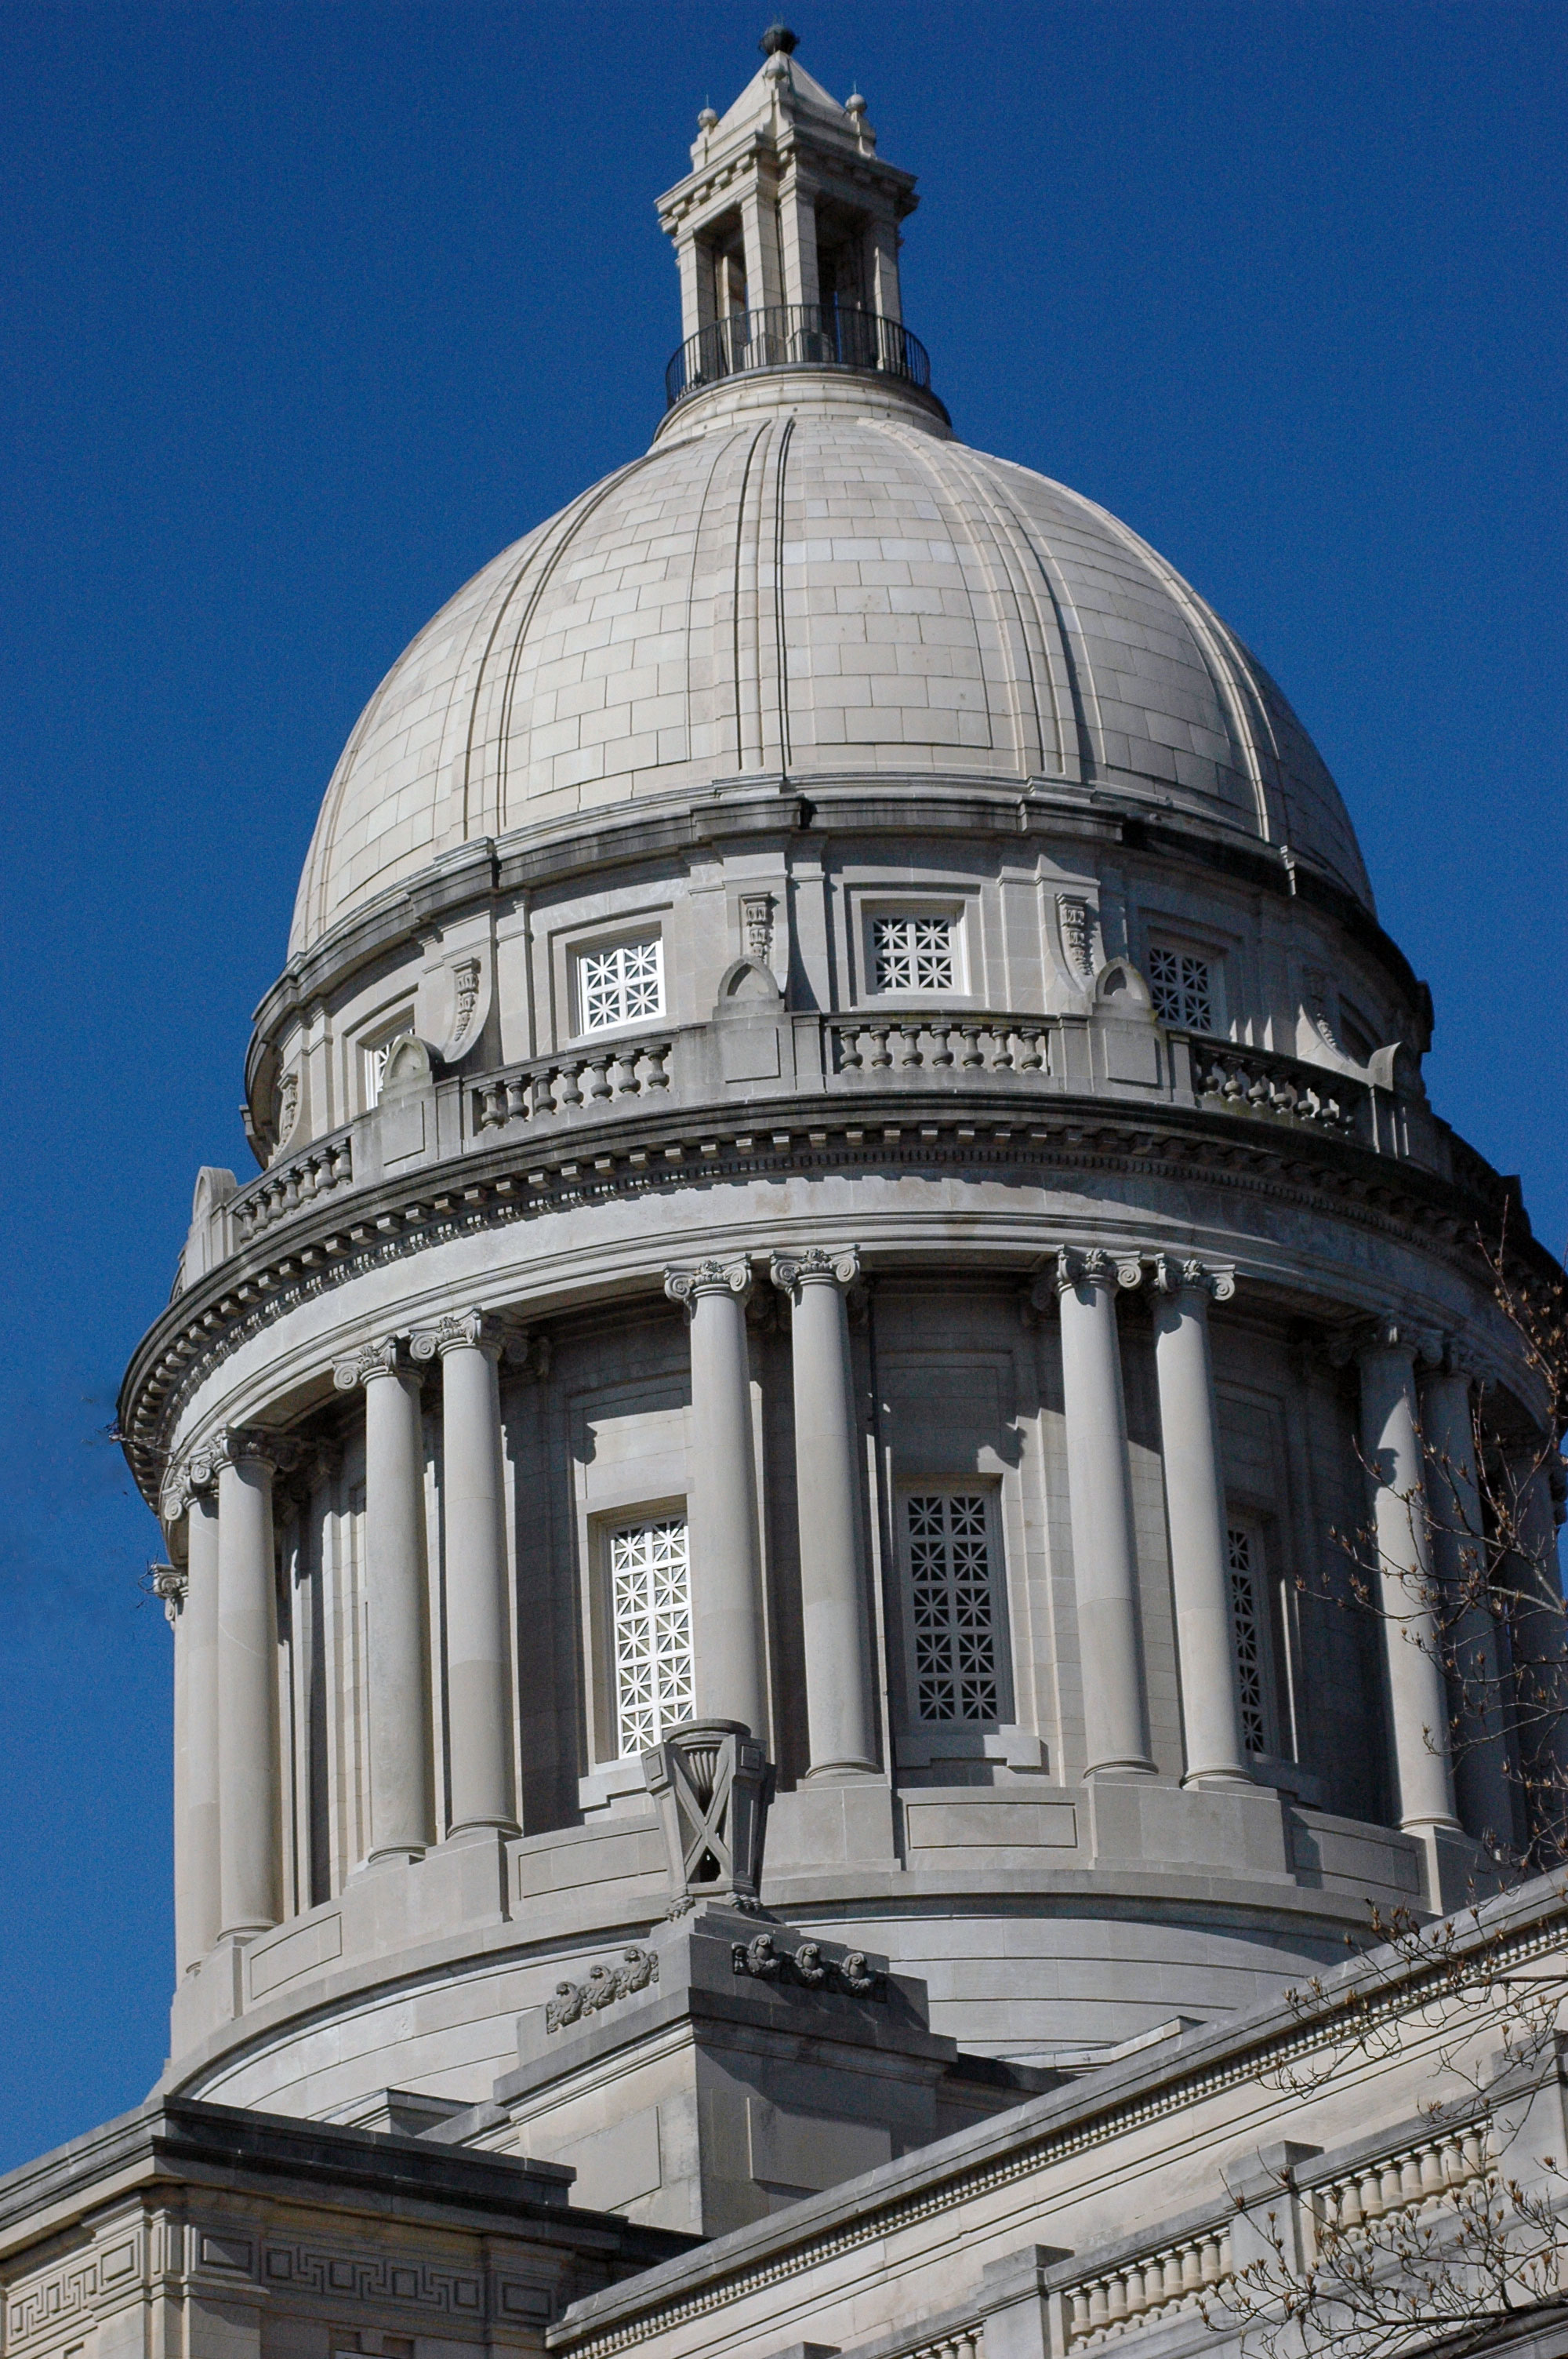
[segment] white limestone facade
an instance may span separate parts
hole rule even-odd
[[[932,2028],[974,2056],[1049,2067],[1259,2007],[1367,1928],[1365,1899],[1439,1908],[1516,1829],[1505,1761],[1478,1747],[1454,1777],[1433,1661],[1353,1604],[1342,1539],[1374,1517],[1394,1552],[1425,1419],[1462,1434],[1477,1382],[1500,1449],[1525,1444],[1547,1411],[1474,1241],[1500,1228],[1530,1253],[1518,1198],[1427,1103],[1430,995],[1379,924],[1349,819],[1324,764],[1272,681],[1199,596],[1130,529],[1060,484],[959,443],[902,318],[897,242],[914,184],[878,157],[862,102],[838,107],[778,48],[661,206],[681,265],[685,341],[653,446],[492,561],[421,633],[371,700],[326,792],[282,974],[259,1008],[245,1075],[256,1178],[203,1170],[173,1297],[134,1358],[120,1408],[133,1468],[168,1530],[177,1690],[178,1964],[167,2094],[290,2115],[369,2121],[393,2090],[442,2115],[485,2105],[560,1981],[663,1920],[670,1893],[643,1755],[688,1718],[743,1723],[777,1767],[762,1897],[792,1928],[926,1983]]]

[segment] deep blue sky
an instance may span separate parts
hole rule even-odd
[[[682,174],[698,106],[727,103],[753,69],[764,0],[742,5],[279,5],[98,6],[74,0],[0,16],[0,445],[5,929],[4,1265],[12,1285],[0,1407],[0,1773],[10,1845],[0,1886],[0,2168],[137,2101],[160,2069],[168,1979],[168,1631],[138,1580],[158,1538],[103,1433],[130,1346],[166,1296],[200,1163],[251,1168],[235,1114],[250,1011],[281,963],[294,886],[320,792],[357,712],[404,642],[483,560],[648,440],[678,321],[675,276],[650,201]],[[920,172],[925,199],[905,246],[906,309],[964,438],[1064,478],[1128,518],[1206,594],[1283,682],[1346,791],[1390,929],[1433,986],[1439,1023],[1428,1075],[1439,1107],[1525,1188],[1540,1233],[1563,1244],[1564,321],[1567,11],[1558,5],[800,5],[801,61],[840,95],[859,78],[886,156]]]

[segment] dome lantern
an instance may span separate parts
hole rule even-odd
[[[762,37],[763,65],[720,120],[705,106],[692,151],[693,171],[659,201],[660,222],[676,245],[682,290],[682,350],[671,364],[670,399],[718,376],[762,367],[833,365],[872,370],[927,382],[924,352],[903,332],[899,275],[900,224],[917,204],[913,176],[880,159],[861,94],[841,105],[797,63],[794,32],[776,24]]]

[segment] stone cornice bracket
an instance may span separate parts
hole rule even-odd
[[[769,1273],[772,1285],[792,1297],[803,1283],[827,1282],[847,1289],[857,1282],[860,1276],[860,1248],[853,1245],[837,1249],[810,1248],[798,1253],[774,1252],[770,1258]]]
[[[276,1473],[288,1473],[299,1462],[300,1444],[296,1438],[260,1427],[222,1428],[214,1435],[193,1463],[193,1473],[206,1464],[212,1470],[248,1463],[265,1463]]]
[[[669,1299],[689,1308],[696,1298],[706,1293],[729,1293],[744,1299],[750,1293],[752,1282],[750,1260],[744,1256],[728,1262],[708,1258],[693,1265],[665,1268],[665,1291]]]
[[[1141,1258],[1136,1252],[1114,1251],[1097,1246],[1082,1249],[1064,1245],[1057,1250],[1055,1271],[1051,1284],[1058,1296],[1084,1282],[1131,1290],[1141,1286],[1143,1273]]]
[[[392,1336],[362,1346],[356,1353],[335,1362],[333,1367],[333,1381],[336,1390],[350,1391],[384,1376],[406,1375],[413,1373],[405,1350],[403,1337]]]
[[[1174,1298],[1184,1292],[1204,1292],[1216,1301],[1227,1301],[1235,1296],[1237,1280],[1232,1269],[1213,1267],[1194,1257],[1177,1260],[1157,1252],[1152,1257],[1152,1281],[1157,1293]]]
[[[163,1601],[167,1618],[172,1627],[177,1623],[187,1595],[189,1583],[188,1575],[184,1571],[169,1563],[158,1563],[149,1566],[152,1592]]]
[[[410,1356],[415,1363],[427,1363],[458,1348],[475,1348],[499,1362],[510,1341],[508,1326],[495,1314],[473,1308],[443,1316],[434,1326],[415,1330],[410,1338]]]

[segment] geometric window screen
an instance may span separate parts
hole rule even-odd
[[[995,1596],[986,1494],[945,1493],[905,1495],[905,1508],[918,1721],[925,1723],[991,1723],[1000,1718]]]
[[[1244,1527],[1228,1527],[1227,1547],[1232,1629],[1238,1683],[1238,1691],[1244,1744],[1249,1753],[1266,1754],[1273,1750],[1269,1741],[1269,1716],[1266,1706],[1266,1674],[1260,1568],[1253,1535]]]
[[[956,988],[955,922],[945,917],[889,917],[874,918],[872,927],[876,990],[880,993],[922,993],[946,991]]]
[[[1214,1029],[1214,998],[1210,962],[1195,954],[1161,946],[1151,948],[1149,978],[1155,1012],[1162,1021],[1192,1031],[1209,1032]]]
[[[659,1016],[664,1013],[662,939],[656,935],[640,940],[622,942],[604,950],[582,954],[578,963],[582,1031],[592,1032]]]
[[[618,1751],[622,1759],[657,1745],[667,1728],[694,1715],[693,1652],[687,1523],[684,1518],[662,1517],[616,1527],[609,1534]]]

